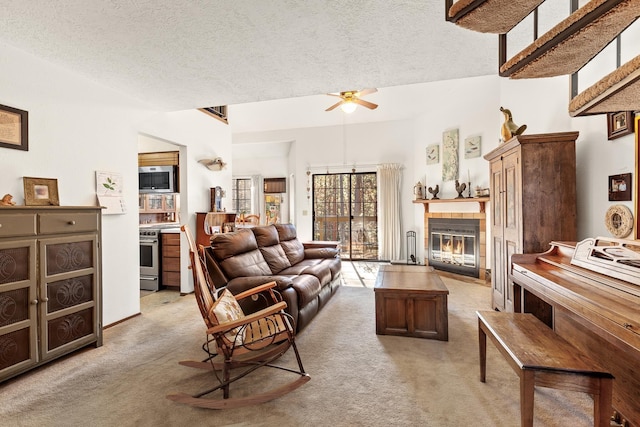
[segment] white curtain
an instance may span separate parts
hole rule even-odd
[[[378,232],[379,244],[378,255],[380,260],[397,260],[401,258],[402,244],[403,241],[401,233],[402,228],[401,219],[401,195],[402,165],[398,164],[380,164],[377,169],[378,202]]]
[[[264,191],[264,181],[263,176],[259,175],[252,175],[251,178],[251,199],[252,214],[260,215],[260,224],[263,224],[265,220],[264,209],[264,199],[263,195]]]

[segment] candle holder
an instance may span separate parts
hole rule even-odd
[[[467,189],[468,189],[468,198],[473,198],[471,191],[471,182],[469,181]]]

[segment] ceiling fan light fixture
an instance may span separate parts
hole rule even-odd
[[[342,111],[348,114],[352,113],[356,110],[357,104],[350,100],[346,101],[339,106],[342,110]]]

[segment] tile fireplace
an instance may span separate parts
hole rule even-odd
[[[485,210],[486,203],[490,201],[490,197],[476,197],[476,198],[416,200],[412,203],[422,205],[424,209],[424,261],[426,265],[430,265],[439,270],[450,271],[484,280],[489,278],[487,268],[487,214]],[[437,235],[430,235],[435,222]]]
[[[428,248],[428,264],[437,269],[477,278],[479,277],[480,257],[480,237],[479,220],[475,219],[449,218],[431,218],[428,227],[428,237],[430,244]]]

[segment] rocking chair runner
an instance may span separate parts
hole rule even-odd
[[[311,378],[305,373],[296,344],[290,317],[285,311],[286,302],[278,300],[274,291],[275,282],[267,283],[234,296],[224,289],[218,297],[216,289],[208,283],[205,264],[202,255],[202,247],[199,251],[186,225],[180,228],[185,233],[189,244],[191,266],[194,278],[194,289],[197,302],[207,328],[207,340],[202,346],[208,356],[204,361],[182,361],[181,365],[213,371],[219,384],[209,389],[194,395],[180,393],[168,395],[167,399],[193,406],[213,409],[234,408],[267,402],[295,390]],[[263,366],[270,367],[295,374],[299,377],[291,382],[261,394],[235,398],[230,398],[229,393],[230,384]],[[244,315],[237,301],[249,297],[256,298],[257,295],[270,300],[269,306],[255,313]],[[298,366],[298,370],[270,364],[286,353],[289,348],[293,348]],[[222,389],[222,399],[205,396]],[[213,342],[215,351],[209,348]],[[235,370],[242,370],[238,374]]]

